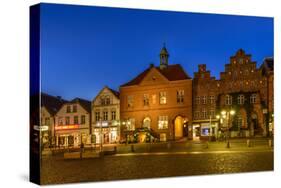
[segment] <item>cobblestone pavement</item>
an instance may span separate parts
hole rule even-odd
[[[53,157],[43,158],[42,164],[41,179],[42,184],[48,184],[69,183],[80,182],[97,181],[116,180],[133,179],[150,178],[176,176],[200,175],[209,174],[235,173],[240,172],[265,171],[273,170],[273,151],[259,151],[257,152],[249,152],[217,153],[209,153],[174,155],[146,155],[124,156],[105,156],[102,158],[75,160],[65,160],[59,156]]]

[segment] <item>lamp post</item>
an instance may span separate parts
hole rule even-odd
[[[235,111],[234,110],[226,111],[224,110],[220,113],[224,116],[222,117],[227,117],[227,148],[230,148],[230,144],[229,140],[230,134],[229,136],[230,131],[229,133],[230,126],[229,123],[230,125],[230,117],[235,114]]]

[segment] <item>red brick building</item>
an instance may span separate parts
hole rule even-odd
[[[230,57],[230,63],[225,65],[225,71],[220,73],[220,79],[218,80],[211,76],[210,71],[206,71],[206,65],[199,65],[199,71],[194,73],[193,86],[193,138],[208,138],[210,135],[216,137],[228,133],[232,137],[240,136],[244,137],[261,135],[262,136],[269,134],[269,121],[274,121],[268,117],[273,115],[273,58],[271,62],[264,62],[261,67],[257,68],[256,62],[252,61],[251,55],[245,53],[241,48],[234,56]]]

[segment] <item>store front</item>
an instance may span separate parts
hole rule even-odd
[[[218,123],[216,122],[211,122],[211,125],[210,122],[201,122],[199,123],[193,124],[193,140],[206,140],[210,139],[215,140],[217,138],[218,132]]]
[[[113,125],[109,125],[109,123],[107,122],[102,122],[102,123],[100,128],[100,123],[97,123],[97,124],[93,130],[93,134],[95,135],[96,139],[96,144],[101,143],[101,138],[103,144],[110,144],[117,143],[119,139],[118,132],[118,127]]]

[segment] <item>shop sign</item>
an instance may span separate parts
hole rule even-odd
[[[56,126],[55,129],[58,130],[62,130],[71,129],[75,129],[79,128],[79,125],[65,125],[63,126]]]

